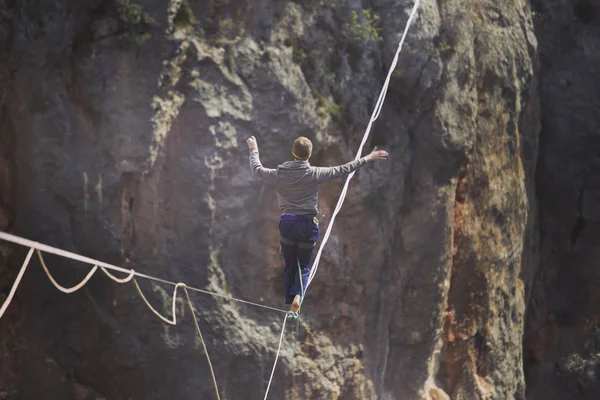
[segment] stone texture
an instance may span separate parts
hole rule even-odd
[[[255,134],[267,167],[288,159],[291,141],[303,134],[315,143],[314,165],[332,165],[353,158],[413,3],[408,1],[188,1],[24,0],[0,2],[0,77],[2,85],[1,136],[6,155],[6,205],[13,233],[168,279],[280,307],[281,262],[277,253],[277,210],[274,191],[251,178],[244,139]],[[535,38],[530,6],[524,1],[425,1],[411,29],[381,115],[367,144],[389,150],[390,161],[366,167],[356,175],[304,307],[298,334],[289,325],[271,399],[525,399],[522,344],[526,297],[536,269],[539,226],[534,182],[540,126]],[[213,398],[210,376],[188,310],[178,302],[178,327],[166,326],[145,308],[132,285],[118,285],[98,275],[81,291],[68,296],[55,291],[34,261],[12,306],[0,325],[0,399],[114,399]],[[225,399],[259,398],[265,389],[278,340],[281,315],[193,293],[222,394]],[[50,269],[64,286],[86,275],[81,265],[47,256]],[[142,288],[156,307],[169,314],[171,287],[142,282]],[[19,249],[0,269],[2,293],[7,293],[24,251]],[[330,216],[342,185],[340,181],[322,187],[320,209]],[[30,385],[33,376],[44,385]]]
[[[532,400],[545,399],[596,399],[600,397],[598,335],[600,306],[597,289],[600,279],[598,272],[600,183],[598,172],[600,167],[600,135],[597,122],[600,117],[598,82],[600,59],[600,38],[599,1],[534,2],[537,35],[540,39],[540,95],[542,107],[542,130],[540,138],[540,155],[537,176],[537,190],[539,197],[541,243],[539,251],[539,268],[532,271],[535,283],[528,306],[528,326],[526,340],[526,361],[528,380],[528,395]]]

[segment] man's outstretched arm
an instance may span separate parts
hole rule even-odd
[[[367,163],[387,159],[388,153],[382,150],[377,150],[376,146],[373,151],[369,155],[343,165],[332,167],[320,167],[316,168],[317,176],[317,180],[320,182],[325,182],[331,180],[345,177],[354,171],[363,166]]]
[[[257,176],[265,182],[269,184],[276,185],[277,181],[277,170],[274,169],[264,168],[260,160],[257,143],[255,137],[253,136],[247,140],[248,147],[250,151],[249,157],[250,167],[253,175]]]

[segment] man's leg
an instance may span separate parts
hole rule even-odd
[[[297,284],[300,288],[300,296],[296,296],[293,304],[292,305],[292,311],[297,311],[299,308],[305,293],[310,273],[310,265],[315,245],[319,238],[319,228],[315,218],[312,220],[304,220],[304,224],[300,224],[302,231],[298,233],[301,238],[298,245],[296,269],[298,271],[297,278]]]
[[[298,248],[296,246],[283,243],[280,242],[281,250],[281,254],[284,260],[285,265],[284,268],[284,288],[285,304],[292,304],[295,296],[300,291],[296,288],[297,284],[297,259],[298,255],[297,252]]]
[[[307,286],[310,273],[310,264],[312,257],[314,247],[303,246],[297,249],[297,255],[296,272],[297,270],[296,281],[298,286],[301,287],[301,295],[303,296]],[[300,274],[298,274],[298,270],[300,270]]]
[[[280,233],[287,238],[298,241],[298,247],[295,247],[294,260],[292,257],[286,258],[286,277],[294,277],[293,283],[288,293],[287,300],[291,299],[292,306],[290,311],[295,312],[299,310],[310,273],[310,263],[314,247],[314,243],[318,240],[319,234],[319,229],[316,220],[304,219],[299,219],[290,224],[286,221],[280,221]]]
[[[301,277],[302,289],[302,298],[304,295],[310,274],[310,265],[314,249],[316,244],[319,239],[320,232],[317,219],[315,218],[311,220],[305,220],[304,229],[302,233],[304,238],[298,245],[298,254],[297,269],[300,269],[299,280]]]

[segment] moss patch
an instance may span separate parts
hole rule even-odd
[[[117,0],[117,9],[119,17],[121,29],[120,38],[127,44],[135,44],[139,46],[153,38],[150,32],[151,27],[155,24],[155,20],[145,11],[141,5],[131,0]]]

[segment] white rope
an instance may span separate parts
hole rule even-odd
[[[172,319],[170,320],[163,316],[152,306],[144,295],[139,286],[136,279],[134,277],[133,281],[141,297],[151,311],[156,315],[162,320],[167,323],[173,325],[177,325],[176,314],[176,309],[177,289],[181,286],[185,288],[185,283],[179,283],[175,285],[172,298]]]
[[[373,122],[378,119],[383,106],[393,71],[396,67],[402,47],[413,19],[417,12],[420,0],[415,0],[415,2],[399,44],[398,48],[393,60],[384,84],[360,145],[356,155],[355,160],[360,159],[363,148],[368,138]],[[313,264],[306,287],[303,291],[303,299],[305,298],[306,292],[316,273],[324,246],[328,240],[336,217],[342,206],[348,189],[349,183],[356,172],[352,172],[347,178],[335,209]],[[280,352],[284,334],[287,317],[287,314],[283,323],[275,360],[265,395],[264,400],[267,399],[268,394]]]
[[[264,400],[266,400],[268,395],[273,378],[275,370],[278,360],[284,335],[287,318],[288,316],[286,315],[283,322],[280,336],[279,341],[278,350],[277,348],[276,357],[273,366],[272,370],[268,384],[265,394]]]
[[[373,124],[378,118],[382,109],[393,72],[396,67],[402,47],[413,19],[417,12],[420,0],[416,0],[408,20],[403,34],[400,41],[398,48],[394,57],[384,84],[373,112],[356,155],[355,160],[360,159],[364,146],[369,136]],[[335,219],[343,204],[346,196],[350,181],[356,172],[354,170],[347,178],[332,216],[312,266],[307,284],[305,290],[305,294],[313,280],[318,268],[323,249],[329,238]]]
[[[20,237],[0,231],[0,239],[44,252],[60,256],[91,265],[97,266],[104,270],[112,270],[129,274],[128,278],[119,279],[110,274],[106,273],[110,278],[117,282],[122,283],[128,282],[134,276],[164,283],[173,286],[179,285],[177,283],[149,275],[134,271],[133,269],[127,269],[110,264],[60,249]],[[209,295],[262,308],[287,314],[287,310],[276,308],[253,302],[248,301],[186,285],[187,289]]]
[[[23,264],[7,297],[4,302],[0,308],[0,320],[11,302],[14,295],[19,285],[27,267],[34,252],[33,246],[29,251]]]
[[[206,356],[209,367],[211,373],[216,394],[218,400],[220,400],[220,396],[215,375],[213,368],[212,363],[209,356],[208,351],[203,338],[199,324],[197,320],[195,311],[194,309],[186,287],[183,286],[186,296],[189,308],[190,308],[196,329]]]
[[[120,279],[113,275],[104,267],[100,267],[103,272],[111,279],[116,282],[121,283],[126,283],[130,281],[134,276],[135,275],[135,271],[131,268],[130,273],[127,277]]]
[[[0,239],[21,245],[31,247],[8,296],[0,309],[0,320],[8,307],[20,283],[34,251],[36,251],[45,273],[56,288],[65,293],[72,293],[82,288],[91,278],[99,267],[110,278],[119,283],[127,283],[132,279],[140,296],[151,311],[163,321],[171,325],[177,325],[176,311],[177,289],[183,286],[187,300],[192,313],[197,332],[201,340],[211,373],[217,397],[220,400],[220,397],[213,368],[187,289],[193,290],[203,293],[276,311],[283,312],[285,315],[273,369],[267,390],[267,394],[279,356],[287,318],[289,312],[271,307],[192,287],[188,287],[185,283],[175,283],[166,280],[119,267],[39,243],[0,231]],[[93,264],[94,266],[83,280],[78,284],[70,288],[63,287],[52,276],[44,261],[41,251],[53,254],[88,264]],[[172,319],[168,319],[159,313],[150,303],[143,293],[137,281],[135,276],[172,285],[174,289],[172,299]],[[112,270],[129,273],[126,278],[118,278],[107,271]]]
[[[91,278],[97,270],[99,266],[94,266],[83,280],[78,284],[70,288],[63,287],[55,280],[49,271],[39,250],[36,250],[38,257],[43,268],[52,284],[59,290],[64,293],[69,294],[75,292],[83,287]]]

